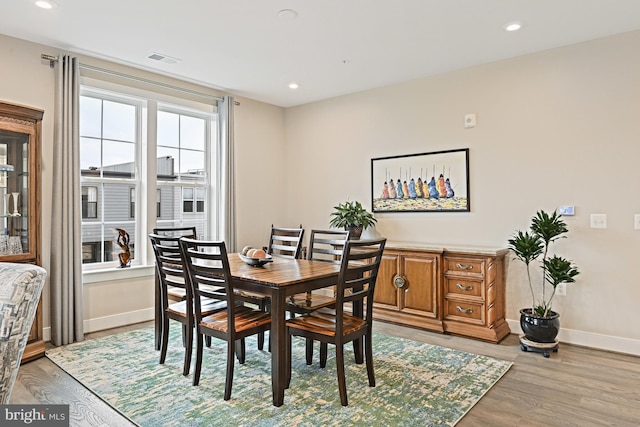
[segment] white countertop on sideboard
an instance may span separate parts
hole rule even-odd
[[[400,249],[426,251],[443,253],[448,252],[462,253],[478,255],[495,256],[504,256],[509,250],[503,247],[498,247],[474,245],[433,243],[427,242],[413,242],[391,241],[387,241],[385,248],[388,249]]]

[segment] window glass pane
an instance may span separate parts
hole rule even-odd
[[[132,143],[120,142],[105,140],[103,146],[103,173],[104,177],[114,177],[133,178],[135,175],[135,144]]]
[[[205,162],[204,153],[199,151],[181,150],[180,165],[180,173],[181,177],[188,176],[189,178],[198,177],[198,180],[204,179],[204,170]]]
[[[102,115],[101,117],[102,101],[93,97],[80,96],[80,117],[82,118],[80,121],[80,135],[85,136],[97,137],[97,138],[101,137]]]
[[[174,148],[158,147],[157,150],[157,179],[167,181],[175,181],[178,163],[179,150]]]
[[[83,175],[98,175],[100,170],[101,154],[101,143],[99,139],[89,138],[80,138],[80,166]],[[89,172],[93,170],[93,174]]]
[[[110,139],[133,142],[136,140],[136,106],[108,101],[103,101],[103,138]]]
[[[179,115],[172,113],[162,111],[158,111],[157,120],[157,142],[158,146],[179,147]]]
[[[205,145],[205,120],[199,118],[181,115],[180,126],[180,147],[194,149],[204,151]]]

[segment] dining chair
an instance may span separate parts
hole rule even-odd
[[[169,321],[173,320],[181,323],[182,327],[185,352],[183,366],[183,376],[189,374],[193,346],[194,312],[193,296],[187,285],[185,269],[179,246],[179,236],[165,236],[150,234],[149,238],[151,242],[156,260],[156,270],[160,286],[161,322],[161,343],[160,364],[164,364],[168,348]],[[226,308],[226,302],[219,299],[203,298],[197,302],[201,311],[210,314]],[[168,292],[169,287],[184,290],[185,298],[176,302],[170,300]],[[239,353],[238,357],[242,359],[245,355]]]
[[[182,236],[196,238],[197,235],[196,226],[190,227],[158,227],[154,228],[152,233],[159,236],[182,237]],[[171,301],[178,302],[186,299],[186,289],[183,287],[167,286],[167,298]],[[160,350],[161,343],[161,339],[156,339],[156,350]],[[156,319],[161,328],[158,332],[160,337],[162,333],[162,322],[160,319]],[[160,283],[158,274],[156,274],[156,287],[160,288]],[[156,315],[161,315],[161,307],[156,307]],[[183,329],[183,342],[185,342],[186,336],[186,330]],[[178,245],[176,240],[175,245],[176,247]]]
[[[340,271],[336,286],[336,301],[333,309],[321,309],[287,320],[286,324],[288,337],[286,341],[287,373],[287,388],[291,383],[291,348],[293,336],[299,336],[334,345],[336,349],[336,365],[340,398],[342,406],[348,406],[344,364],[344,344],[356,340],[364,338],[365,356],[369,387],[375,387],[372,344],[373,296],[380,263],[387,238],[365,240],[350,240],[346,241],[342,257]],[[355,316],[344,306],[350,303],[362,304],[364,308],[363,317]]]
[[[275,227],[272,223],[271,227],[269,241],[265,251],[271,256],[292,259],[300,258],[302,247],[304,232],[302,225],[298,228]],[[269,311],[270,300],[268,296],[252,292],[244,291],[240,291],[239,293],[243,301],[257,305],[260,310],[267,312]],[[257,337],[257,345],[259,350],[263,350],[265,337],[265,333],[259,333]],[[271,350],[269,342],[269,351]]]
[[[350,231],[328,230],[321,230],[315,229],[310,232],[309,245],[307,255],[308,260],[340,263],[346,241],[350,239]],[[310,292],[292,295],[287,302],[288,306],[288,310],[292,315],[299,314],[307,314],[319,309],[333,306],[336,301],[334,296],[335,292],[333,286],[315,293]],[[308,365],[312,364],[313,350],[313,340],[308,338],[306,348],[306,360]],[[320,349],[320,366],[324,368],[326,365],[327,347],[326,343],[322,343]]]
[[[275,227],[272,223],[269,241],[267,248],[267,253],[273,256],[294,259],[298,259],[301,255],[304,232],[301,224],[299,228],[293,228]]]
[[[187,272],[187,282],[194,299],[194,305],[197,341],[196,354],[196,365],[193,380],[193,386],[199,385],[203,354],[203,336],[209,336],[227,341],[227,364],[224,396],[224,400],[230,400],[234,368],[234,348],[244,345],[244,338],[253,335],[269,330],[271,325],[271,317],[269,313],[264,311],[253,309],[244,305],[238,299],[231,277],[228,257],[224,241],[209,241],[197,240],[183,237],[179,240],[180,250],[185,261]],[[226,302],[226,309],[210,314],[203,312],[200,301],[200,297],[218,298]],[[210,289],[220,289],[214,292]]]

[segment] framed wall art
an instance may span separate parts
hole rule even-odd
[[[453,150],[375,158],[371,159],[372,212],[470,212],[469,185],[469,149],[457,149]]]

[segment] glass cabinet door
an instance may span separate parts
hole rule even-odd
[[[39,151],[39,134],[40,124],[39,119],[28,117],[14,117],[18,110],[12,109],[6,111],[0,107],[0,260],[8,262],[38,262],[37,243],[39,236],[36,205],[39,200],[38,188],[36,179]]]

